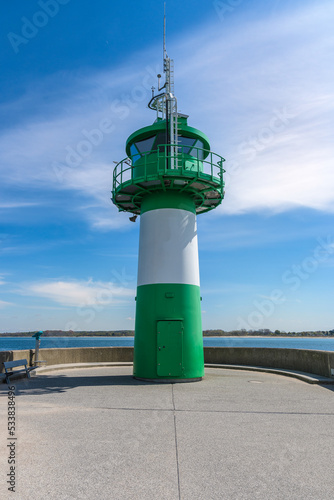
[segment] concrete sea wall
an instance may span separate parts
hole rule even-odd
[[[204,347],[204,354],[205,364],[217,364],[251,366],[256,366],[266,368],[277,368],[297,371],[329,377],[334,377],[334,352],[296,349],[264,348],[228,347]],[[39,359],[46,361],[47,365],[75,363],[118,362],[133,362],[133,347],[88,347],[86,348],[61,348],[41,349]],[[30,366],[34,361],[34,350],[21,350],[19,351],[0,351],[0,361],[1,371],[3,371],[3,362],[26,358]]]
[[[253,366],[268,368],[274,368],[292,370],[329,377],[333,376],[331,370],[334,370],[334,352],[325,351],[294,349],[270,348],[248,348],[239,347],[235,348],[229,347],[225,348],[215,347],[206,347],[204,350],[205,363],[234,365]]]
[[[60,364],[83,363],[114,362],[133,362],[133,347],[88,347],[86,348],[56,348],[40,349],[39,354],[39,360],[42,360],[46,362],[46,366]],[[16,350],[12,351],[0,351],[0,357],[1,371],[4,371],[2,362],[6,361],[12,361],[20,359],[27,359],[29,365],[32,366],[34,361],[34,350]]]

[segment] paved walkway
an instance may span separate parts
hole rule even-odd
[[[131,366],[63,370],[42,374],[29,380],[23,379],[14,382],[16,388],[17,442],[17,478],[15,494],[7,491],[6,476],[9,469],[7,462],[7,385],[1,385],[0,424],[0,499],[37,500],[41,499],[184,500],[252,500],[256,499],[267,500],[328,500],[333,498],[334,484],[333,466],[334,458],[334,386],[313,385],[294,379],[274,374],[206,368],[206,376],[202,382],[183,384],[153,384],[136,381],[131,377]]]

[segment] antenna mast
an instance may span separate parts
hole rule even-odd
[[[167,55],[166,50],[166,3],[164,3],[164,22],[163,39],[163,59],[164,61]]]
[[[161,74],[158,75],[158,91],[160,92],[164,89],[166,91],[155,96],[153,95],[147,106],[151,109],[156,110],[157,114],[157,120],[166,120],[166,143],[170,144],[171,168],[177,168],[177,156],[178,150],[176,146],[178,145],[178,123],[177,100],[174,94],[174,61],[168,57],[166,47],[166,3],[164,3],[164,14],[163,37],[163,70],[165,74],[165,84],[160,88],[160,82]]]
[[[166,47],[166,2],[164,5],[164,23],[163,46],[163,65],[165,76],[165,86],[167,94],[174,94],[174,61],[168,57]]]

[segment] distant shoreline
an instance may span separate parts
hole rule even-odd
[[[255,335],[251,334],[232,334],[212,335],[205,333],[202,338],[334,338],[334,333],[324,334],[316,332],[311,332],[308,334],[302,333],[270,334]],[[108,334],[101,332],[93,333],[89,333],[81,335],[77,333],[68,333],[64,332],[60,333],[55,333],[51,332],[41,336],[41,339],[46,338],[54,338],[61,337],[76,338],[113,337],[121,338],[128,337],[134,337],[134,332],[126,333],[117,332]],[[23,333],[0,333],[0,338],[29,338],[33,336],[35,332]]]
[[[203,338],[327,338],[333,338],[334,336],[334,335],[320,335],[322,334],[314,335],[309,335],[288,334],[284,335],[221,335],[217,336],[213,335],[212,336],[208,335],[203,336]]]

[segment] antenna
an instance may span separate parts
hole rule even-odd
[[[163,38],[163,60],[165,60],[167,56],[166,47],[166,2],[164,2],[164,21]]]
[[[174,61],[168,57],[166,47],[166,1],[164,4],[164,18],[163,41],[163,65],[165,76],[165,84],[163,88],[166,88],[166,94],[172,96],[174,93]]]
[[[177,100],[174,94],[174,61],[168,57],[166,47],[166,2],[164,2],[163,42],[163,71],[165,74],[165,83],[160,87],[160,81],[161,75],[157,74],[158,80],[158,91],[163,93],[154,96],[154,89],[152,89],[152,97],[148,104],[149,108],[157,112],[157,120],[166,120],[166,143],[170,144],[171,168],[175,168],[177,163],[178,127],[178,123]]]

